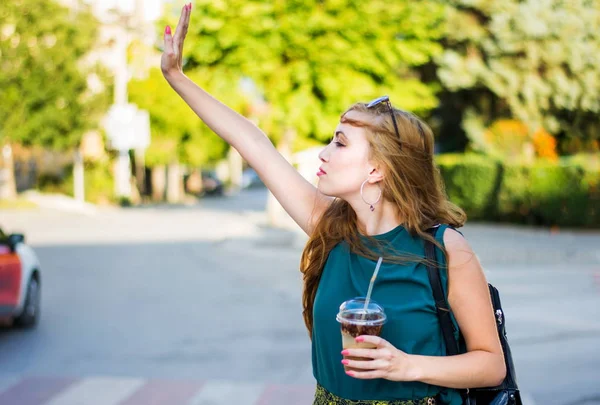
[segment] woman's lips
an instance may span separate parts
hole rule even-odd
[[[319,169],[318,173],[317,171],[317,176],[320,176],[318,177],[325,175],[326,173],[323,169]]]

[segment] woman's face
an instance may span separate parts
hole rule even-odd
[[[360,192],[361,184],[369,178],[369,173],[374,169],[369,160],[369,145],[366,134],[365,129],[340,122],[336,128],[332,141],[318,154],[322,164],[317,174],[319,177],[318,190],[325,195],[347,199]],[[370,119],[368,115],[355,111],[349,111],[346,115],[349,119],[364,121]]]

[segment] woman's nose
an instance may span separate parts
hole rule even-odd
[[[319,154],[318,156],[321,162],[327,162],[327,147],[325,147]]]

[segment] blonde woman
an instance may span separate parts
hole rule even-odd
[[[309,236],[301,261],[304,283],[303,305],[305,323],[312,339],[313,369],[317,384],[314,404],[385,404],[392,405],[443,404],[457,405],[463,403],[458,389],[493,386],[503,381],[506,371],[485,276],[467,241],[452,228],[463,226],[465,213],[446,199],[433,158],[433,135],[427,125],[411,113],[395,108],[385,96],[368,103],[356,103],[342,113],[331,142],[320,153],[319,182],[316,188],[299,174],[279,153],[261,130],[193,83],[182,71],[182,51],[192,9],[190,4],[184,7],[175,33],[166,27],[161,68],[168,83],[210,128],[239,152],[254,169],[288,213]],[[383,258],[373,296],[385,309],[387,321],[380,336],[358,336],[356,340],[373,344],[375,349],[342,349],[336,314],[341,302],[365,294],[379,255]],[[424,239],[434,241],[440,249],[438,257],[445,291],[457,329],[456,338],[463,337],[465,353],[447,357],[424,261]],[[438,225],[435,239],[425,231]]]

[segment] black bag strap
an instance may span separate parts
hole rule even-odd
[[[459,350],[458,345],[454,337],[454,333],[455,327],[451,318],[451,311],[445,297],[439,272],[438,264],[435,252],[436,246],[428,240],[425,240],[425,251],[428,262],[426,265],[430,282],[432,288],[436,309],[446,348],[447,355],[455,355],[459,354]],[[439,226],[427,229],[427,232],[435,238]]]

